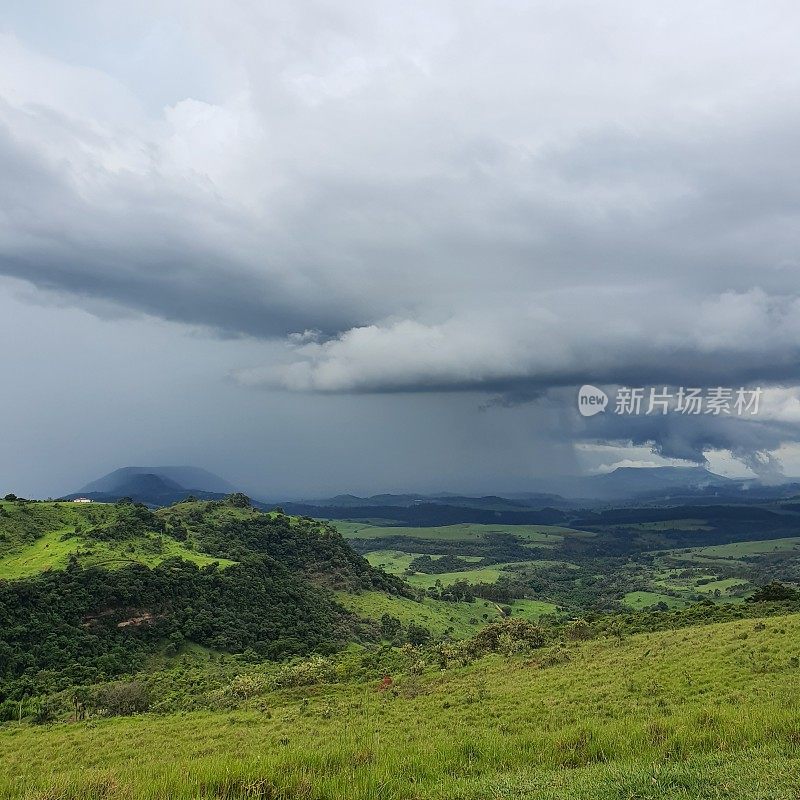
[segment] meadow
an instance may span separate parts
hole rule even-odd
[[[222,570],[236,562],[224,558],[214,557],[186,546],[172,538],[145,531],[119,541],[98,539],[84,534],[89,528],[102,532],[108,525],[114,510],[113,506],[99,503],[83,505],[69,503],[47,502],[23,505],[0,501],[0,580],[15,580],[30,577],[46,571],[65,569],[71,557],[84,566],[101,565],[109,570],[132,564],[141,564],[152,568],[170,558],[181,558],[203,567],[216,562]]]
[[[558,607],[545,601],[520,599],[502,607],[496,603],[478,598],[471,603],[443,601],[427,597],[413,599],[376,592],[357,593],[337,593],[337,600],[346,608],[364,618],[379,620],[385,613],[396,618],[405,626],[412,622],[427,628],[436,638],[444,635],[460,638],[472,635],[489,622],[493,622],[504,618],[509,609],[511,616],[534,621],[545,615],[558,614]]]
[[[795,799],[800,771],[800,614],[577,642],[566,641],[529,653],[484,656],[468,666],[441,668],[412,651],[403,666],[381,680],[351,683],[322,683],[257,694],[230,711],[138,716],[36,726],[7,724],[0,729],[0,798],[31,800],[136,800],[218,798],[305,798],[309,800],[431,800],[621,798],[733,798],[769,800]]]

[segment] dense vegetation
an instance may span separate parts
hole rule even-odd
[[[176,653],[187,640],[223,653],[248,653],[252,659],[278,659],[311,652],[328,652],[356,637],[358,621],[335,601],[333,589],[405,591],[402,582],[375,570],[353,552],[333,528],[312,521],[260,513],[250,508],[243,496],[233,496],[226,502],[186,503],[155,513],[143,506],[129,503],[78,509],[71,506],[17,502],[3,505],[7,553],[33,542],[49,527],[61,531],[58,544],[72,547],[63,569],[50,569],[22,579],[0,581],[0,716],[10,717],[20,700],[69,686],[94,683],[141,668],[148,656],[167,647]],[[180,543],[187,554],[205,553],[201,564],[171,555],[163,540]],[[143,542],[165,557],[151,567],[136,560]],[[120,554],[92,563],[98,548],[105,555]],[[212,556],[219,556],[228,565],[224,569]]]
[[[705,599],[721,602],[740,602],[758,586],[776,579],[800,583],[800,517],[780,511],[774,504],[769,507],[723,506],[675,506],[667,508],[632,508],[574,513],[570,523],[581,527],[533,525],[471,524],[424,528],[349,522],[335,522],[356,550],[374,564],[400,576],[432,598],[462,601],[477,597],[508,605],[519,599],[545,601],[568,613],[611,612],[629,609],[681,607]]]

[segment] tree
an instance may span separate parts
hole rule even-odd
[[[747,598],[747,602],[770,602],[790,600],[796,600],[800,595],[796,589],[785,585],[777,581],[772,582],[756,590],[751,596]]]
[[[411,645],[418,646],[427,642],[431,637],[430,631],[426,628],[412,621],[409,623],[406,635],[406,639]]]
[[[149,708],[150,702],[149,695],[146,685],[139,681],[124,682],[120,681],[101,686],[94,692],[93,705],[100,711],[110,716],[127,715],[146,712]]]
[[[401,628],[401,624],[400,620],[384,612],[380,620],[381,628],[381,635],[384,640],[392,640]]]

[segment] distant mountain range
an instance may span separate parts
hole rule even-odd
[[[605,474],[554,479],[547,487],[560,491],[519,493],[507,497],[494,495],[476,496],[442,493],[432,495],[414,494],[382,494],[365,497],[349,494],[342,494],[327,498],[279,502],[252,501],[260,508],[270,508],[280,504],[290,513],[330,519],[377,519],[412,525],[437,525],[463,522],[524,523],[557,523],[563,521],[565,514],[580,508],[636,505],[721,504],[792,498],[800,494],[800,484],[790,482],[771,487],[757,481],[726,478],[701,467],[669,467],[641,468],[624,467]],[[110,502],[125,496],[152,506],[167,506],[193,495],[199,499],[217,500],[237,490],[235,486],[207,470],[186,466],[123,467],[87,484],[65,498],[87,497],[92,500]]]
[[[666,466],[645,468],[629,467],[620,467],[608,473],[560,479],[556,482],[560,492],[574,498],[615,501],[641,498],[647,496],[661,496],[667,498],[676,493],[688,492],[692,494],[699,492],[716,494],[719,490],[730,489],[743,483],[717,474],[703,467],[676,467]]]

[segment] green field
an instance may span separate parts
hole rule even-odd
[[[70,555],[75,555],[79,563],[85,565],[102,565],[112,569],[132,563],[139,563],[152,567],[170,558],[178,557],[203,566],[216,562],[223,568],[235,562],[221,558],[215,558],[192,550],[169,537],[159,537],[154,534],[144,535],[123,542],[90,541],[75,533],[75,526],[42,532],[31,544],[20,544],[8,546],[0,553],[0,579],[13,580],[32,576],[44,571],[66,568]],[[47,511],[48,504],[41,504]]]
[[[472,584],[483,583],[495,583],[503,573],[503,564],[459,571],[434,574],[420,573],[405,576],[407,581],[413,586],[427,589],[438,584],[445,588],[459,581],[465,581]]]
[[[371,565],[378,567],[391,574],[402,575],[408,570],[413,560],[421,555],[420,553],[391,550],[377,550],[373,551],[369,551],[365,556]],[[483,560],[478,556],[461,556],[462,560],[474,563]],[[443,557],[434,555],[430,557],[435,561]]]
[[[690,560],[697,557],[716,559],[737,559],[748,556],[755,556],[767,554],[800,551],[800,537],[789,537],[759,541],[745,541],[699,548],[692,548],[689,553],[675,552],[675,557]]]
[[[347,539],[378,539],[402,536],[410,538],[453,541],[466,541],[485,538],[487,534],[510,534],[535,543],[539,546],[555,545],[563,541],[565,536],[592,537],[592,533],[558,526],[536,525],[494,525],[467,523],[444,526],[424,527],[379,526],[358,522],[345,522],[333,519],[332,523]]]
[[[672,596],[650,591],[634,591],[626,594],[623,599],[624,605],[635,610],[640,610],[654,605],[663,602],[670,608],[676,608],[684,606],[688,602]]]
[[[445,588],[463,580],[471,584],[495,583],[512,568],[528,568],[545,570],[557,566],[567,566],[572,569],[579,569],[576,565],[552,559],[548,561],[534,556],[529,560],[490,564],[469,569],[439,573],[409,572],[412,562],[423,554],[421,542],[429,542],[438,546],[452,544],[455,549],[449,551],[463,561],[475,563],[485,560],[482,556],[465,554],[457,545],[464,543],[464,549],[485,543],[488,536],[504,535],[519,542],[522,547],[535,549],[544,548],[552,549],[562,544],[567,537],[591,538],[596,534],[555,525],[486,525],[474,523],[420,528],[372,525],[362,522],[333,522],[337,529],[350,541],[392,539],[392,545],[402,547],[401,538],[408,539],[408,549],[393,549],[379,548],[363,553],[369,563],[393,575],[401,576],[411,585],[420,589]],[[429,554],[434,561],[443,556],[435,554]],[[544,602],[547,608],[554,609],[555,604]]]
[[[418,572],[408,573],[411,564],[421,553],[386,550],[378,550],[366,553],[365,557],[369,563],[391,574],[401,576],[413,586],[424,588],[435,586],[437,582],[442,586],[448,586],[459,581],[467,581],[473,583],[487,582],[492,583],[498,579],[502,573],[502,565],[451,572],[432,574]],[[479,557],[463,556],[462,560],[473,563],[483,560]],[[442,556],[432,556],[433,561]]]
[[[599,534],[559,526],[466,524],[432,527],[379,526],[360,522],[336,522],[337,526],[364,555],[372,565],[403,578],[416,588],[427,591],[445,589],[460,581],[474,585],[510,581],[532,586],[531,591],[516,595],[529,597],[554,609],[558,605],[575,609],[586,583],[585,570],[592,569],[591,562],[573,563],[569,558],[580,560],[575,546]],[[650,561],[621,563],[616,581],[608,574],[590,577],[599,586],[616,584],[617,588],[607,602],[638,611],[664,602],[670,609],[682,607],[704,596],[716,602],[740,602],[751,586],[742,558],[800,550],[800,537],[653,552]],[[410,571],[415,558],[425,555],[436,561],[444,552],[476,566],[437,574]],[[703,519],[687,519],[675,524],[671,521],[628,525],[627,529],[656,534],[676,529],[686,532],[711,530]],[[507,556],[516,560],[501,561],[497,553],[504,543],[488,536],[507,536],[509,542],[516,542],[516,548],[506,548]],[[549,574],[557,576],[566,567],[575,572],[572,587],[562,575],[548,583]],[[732,577],[724,571],[732,562],[742,566],[742,577]],[[377,545],[385,539],[388,546],[364,551],[373,542]],[[688,569],[674,567],[680,561],[687,562]],[[524,557],[530,550],[531,558]]]
[[[671,530],[688,531],[708,531],[713,529],[708,524],[706,520],[694,519],[677,519],[675,520],[656,521],[636,523],[626,523],[625,527],[627,530],[640,531],[667,531]],[[618,526],[600,526],[605,528],[616,527]]]
[[[392,596],[377,592],[364,592],[359,594],[343,593],[337,594],[337,598],[342,605],[360,616],[378,621],[383,614],[388,614],[400,620],[406,626],[412,621],[427,628],[435,636],[441,636],[447,633],[455,637],[463,638],[472,634],[488,622],[498,620],[501,615],[496,605],[486,600],[477,600],[473,603],[451,603],[428,598],[417,601],[398,596]]]
[[[74,538],[62,539],[65,534],[73,536],[75,529],[63,529],[47,532],[31,545],[18,547],[0,557],[0,578],[9,579],[22,578],[45,570],[64,568],[67,564],[70,553],[74,553],[79,543]]]
[[[304,798],[320,800],[482,800],[489,798],[540,800],[664,800],[706,798],[785,800],[796,798],[800,767],[800,618],[795,615],[737,622],[550,647],[532,656],[486,656],[470,666],[441,670],[431,664],[416,675],[401,668],[392,675],[392,690],[378,691],[377,682],[313,685],[261,694],[232,711],[101,719],[40,727],[12,724],[0,727],[0,797],[18,800],[196,800],[200,798]]]
[[[412,621],[427,628],[435,636],[447,635],[457,638],[463,638],[473,634],[486,624],[502,618],[499,604],[477,598],[473,603],[441,601],[426,597],[420,601],[376,592],[364,592],[359,594],[337,593],[337,600],[346,608],[363,617],[378,621],[384,613],[399,619],[405,626]],[[511,616],[534,621],[544,615],[559,613],[557,607],[550,603],[533,600],[516,600],[506,606],[511,609]]]

